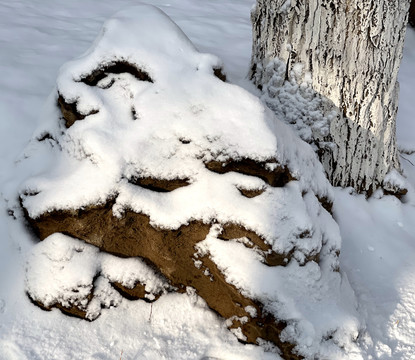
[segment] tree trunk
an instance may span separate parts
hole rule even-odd
[[[381,186],[390,190],[384,180],[387,173],[400,167],[396,147],[395,124],[398,102],[398,85],[397,78],[402,52],[410,0],[258,0],[256,8],[252,10],[253,33],[253,51],[251,76],[256,85],[264,91],[266,101],[282,119],[294,125],[304,139],[314,144],[333,186],[352,186],[359,191],[371,192]]]

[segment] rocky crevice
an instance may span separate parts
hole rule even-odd
[[[68,128],[72,126],[76,121],[85,119],[87,116],[92,115],[98,113],[98,110],[93,110],[87,114],[83,114],[78,111],[77,106],[77,102],[69,102],[60,94],[59,94],[57,102],[59,108],[60,108],[64,121],[65,119],[65,124],[66,128]]]
[[[150,177],[139,177],[133,176],[127,181],[134,185],[138,186],[157,192],[170,192],[182,187],[188,186],[190,183],[190,179],[173,179],[169,180],[165,179],[158,179]]]
[[[237,172],[246,175],[255,176],[263,180],[269,185],[273,187],[282,187],[290,181],[295,180],[289,171],[287,167],[279,165],[275,160],[260,162],[247,158],[232,161],[222,162],[214,160],[205,163],[206,168],[216,173],[223,174],[230,172]]]
[[[146,81],[152,83],[154,82],[150,76],[147,72],[126,61],[118,60],[102,66],[94,70],[89,74],[83,77],[79,80],[89,86],[97,86],[98,82],[106,77],[110,74],[118,74],[127,73],[131,75],[140,81]]]

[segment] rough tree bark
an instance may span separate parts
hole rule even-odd
[[[280,117],[291,123],[301,122],[307,124],[319,120],[320,126],[311,126],[312,137],[306,140],[314,143],[331,182],[337,186],[352,186],[359,191],[371,192],[380,186],[391,191],[400,191],[384,181],[385,177],[391,170],[400,168],[395,139],[395,124],[398,102],[398,85],[397,78],[402,52],[410,0],[259,0],[252,12],[253,32],[253,49],[251,77],[257,86],[264,90],[266,98]],[[308,106],[293,119],[292,105],[293,97],[286,97],[296,83],[298,92],[295,100]],[[321,122],[321,118],[328,122],[325,127]]]

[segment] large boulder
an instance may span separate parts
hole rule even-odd
[[[321,352],[321,342],[328,342],[343,346],[356,334],[358,324],[353,310],[344,305],[346,299],[354,300],[347,282],[339,272],[340,235],[331,213],[332,193],[321,166],[310,146],[299,139],[256,98],[237,86],[227,83],[220,60],[215,56],[199,53],[181,30],[161,11],[151,6],[141,5],[117,14],[105,24],[93,46],[83,56],[62,66],[55,89],[49,100],[41,123],[27,152],[26,163],[32,174],[21,187],[20,202],[27,220],[40,240],[28,262],[27,291],[33,302],[46,309],[57,307],[66,313],[91,320],[100,314],[101,308],[116,306],[122,298],[154,300],[167,291],[187,292],[191,288],[204,299],[210,308],[227,320],[227,325],[241,341],[259,344],[271,343],[277,346],[284,359],[297,359]],[[43,276],[56,284],[49,287],[41,280]],[[119,267],[129,269],[120,274]],[[105,261],[113,266],[102,266]]]

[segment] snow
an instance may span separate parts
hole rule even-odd
[[[296,262],[291,262],[285,267],[269,267],[258,261],[258,255],[248,249],[236,241],[223,242],[215,238],[214,229],[208,237],[196,246],[201,254],[209,253],[213,260],[224,273],[227,281],[233,284],[249,297],[259,299],[265,304],[265,308],[287,322],[288,326],[283,332],[283,340],[300,342],[300,350],[306,354],[318,354],[323,357],[332,358],[341,356],[342,352],[331,343],[326,341],[315,341],[326,337],[329,333],[335,338],[335,342],[345,346],[352,347],[349,337],[357,338],[359,327],[359,322],[357,318],[352,316],[354,304],[354,296],[345,279],[341,292],[336,288],[341,285],[341,275],[328,269],[333,264],[319,264],[311,261],[302,267]],[[249,272],[244,270],[249,267]]]
[[[31,299],[41,303],[46,307],[50,307],[58,303],[68,308],[75,305],[86,312],[87,319],[94,320],[101,314],[101,308],[107,308],[119,305],[122,299],[118,292],[111,287],[110,282],[117,282],[128,288],[132,288],[138,283],[145,285],[146,297],[150,300],[154,299],[154,294],[165,293],[169,287],[167,283],[139,258],[122,259],[105,253],[100,253],[98,249],[79,240],[60,234],[54,234],[35,246],[29,256],[26,271],[26,289]],[[90,302],[88,297],[94,288],[93,298]]]
[[[388,188],[395,189],[406,189],[407,185],[407,181],[405,179],[396,169],[392,169],[385,177],[384,179],[384,183],[385,189],[390,189]]]
[[[276,253],[292,254],[294,266],[271,268],[263,264],[263,255],[247,248],[239,242],[219,240],[220,226],[212,225],[212,241],[206,240],[197,245],[202,255],[208,255],[218,266],[227,280],[249,298],[261,301],[269,313],[289,324],[291,335],[286,338],[294,343],[294,332],[299,351],[310,356],[321,354],[333,356],[333,349],[326,353],[326,345],[321,345],[328,333],[338,334],[339,327],[342,335],[333,335],[334,342],[343,347],[355,339],[359,324],[353,306],[343,306],[348,303],[354,304],[352,291],[338,272],[337,251],[340,247],[339,230],[331,217],[316,198],[331,200],[331,188],[313,150],[299,138],[254,96],[242,88],[224,82],[213,76],[213,69],[221,67],[221,60],[211,55],[199,53],[180,29],[162,11],[147,5],[141,5],[119,12],[106,22],[91,48],[78,58],[63,65],[59,72],[55,96],[51,95],[40,124],[18,167],[35,169],[47,154],[53,159],[35,175],[30,173],[18,190],[21,203],[32,218],[53,210],[75,210],[116,197],[113,213],[121,217],[126,208],[147,215],[155,228],[176,229],[195,220],[207,223],[237,223],[262,236]],[[113,270],[101,268],[97,251],[90,247],[80,247],[69,238],[61,235],[46,239],[36,247],[27,267],[26,288],[32,298],[48,307],[57,303],[67,307],[75,305],[85,311],[87,318],[93,320],[101,313],[100,307],[119,306],[120,299],[110,286]],[[282,187],[273,187],[258,178],[236,173],[218,174],[206,169],[204,161],[223,161],[249,159],[265,163],[270,170],[285,165],[296,180]],[[167,179],[189,179],[189,185],[168,193],[156,192],[131,184],[128,180],[133,176]],[[93,86],[84,81],[92,72],[121,61],[126,61],[146,74],[145,79],[139,80],[130,74],[111,74]],[[77,102],[77,111],[87,116],[68,127],[64,125],[56,108],[58,93],[68,103]],[[265,188],[264,193],[252,199],[241,196],[238,188]],[[318,314],[324,307],[332,322],[321,321]],[[321,268],[314,262],[306,264],[308,258],[320,255]],[[234,333],[241,341],[247,338],[237,328]],[[88,296],[95,284],[94,299],[89,304]],[[273,285],[269,284],[271,279],[281,279]],[[291,284],[295,284],[290,291],[283,290]],[[131,109],[135,109],[136,120],[131,115]],[[156,32],[149,30],[151,25],[157,28]],[[298,287],[301,278],[307,282]],[[230,255],[232,262],[222,258]],[[50,139],[43,140],[48,133]]]
[[[310,73],[304,71],[304,64],[298,63],[294,64],[289,77],[289,81],[285,81],[286,71],[286,63],[278,59],[274,59],[268,66],[266,72],[269,79],[264,86],[264,91],[261,97],[268,107],[274,111],[278,118],[290,124],[300,138],[316,147],[314,139],[318,142],[320,148],[335,146],[331,143],[322,141],[329,136],[330,122],[336,118],[337,114],[331,102],[314,91],[310,85],[311,81]]]
[[[410,45],[415,43],[415,30],[408,26],[406,38],[406,45],[404,49],[404,56],[405,60],[402,62],[399,75],[400,91],[400,97],[397,126],[397,133],[399,149],[407,152],[411,152],[415,151],[414,139],[415,129],[414,121],[415,113],[415,105],[413,99],[413,85],[415,81],[415,71],[414,67],[415,57],[415,48]]]
[[[415,208],[411,205],[403,205],[394,197],[386,196],[380,199],[373,199],[366,201],[363,196],[351,196],[347,190],[338,189],[336,193],[335,214],[340,226],[343,240],[341,258],[341,266],[347,273],[350,281],[358,297],[360,310],[367,324],[367,330],[361,336],[362,345],[374,359],[411,359],[413,354],[413,346],[415,319],[413,314],[414,304],[414,280],[415,269],[413,264],[415,232],[414,224]]]
[[[34,275],[25,272],[27,260],[37,270],[52,262],[47,256],[76,259],[78,253],[65,247],[74,241],[60,243],[61,248],[52,246],[52,239],[36,244],[22,222],[13,218],[21,219],[13,192],[28,185],[23,181],[29,177],[41,179],[32,190],[42,186],[53,194],[53,182],[46,183],[46,172],[58,161],[51,145],[38,147],[34,142],[22,153],[33,133],[40,135],[39,129],[49,126],[48,120],[57,115],[49,108],[42,110],[43,103],[51,104],[54,98],[46,99],[54,87],[59,67],[87,49],[105,20],[118,10],[137,2],[124,0],[118,2],[79,0],[63,3],[21,0],[1,3],[0,39],[2,46],[0,65],[3,75],[0,85],[0,103],[2,118],[0,122],[0,187],[2,194],[0,224],[0,359],[172,359],[278,359],[278,354],[265,352],[261,347],[240,344],[226,328],[224,321],[217,318],[189,288],[188,294],[166,294],[151,305],[142,301],[120,301],[116,309],[105,311],[92,323],[66,317],[57,310],[45,312],[32,305],[25,295],[25,277]],[[335,189],[335,215],[340,227],[342,242],[340,268],[350,281],[356,295],[360,319],[367,327],[357,329],[357,323],[345,315],[355,306],[347,281],[340,282],[342,298],[335,299],[336,309],[330,309],[318,299],[310,303],[283,301],[278,311],[284,311],[291,322],[285,333],[287,339],[297,336],[299,318],[308,319],[301,324],[303,347],[316,347],[313,338],[321,335],[323,323],[329,324],[344,320],[344,328],[334,334],[336,343],[344,342],[344,354],[339,353],[337,346],[328,341],[321,350],[332,359],[412,359],[415,352],[415,298],[413,257],[415,253],[415,200],[414,190],[415,184],[414,155],[403,155],[402,165],[408,178],[409,192],[402,203],[387,195],[367,201],[348,190]],[[251,42],[249,15],[253,0],[213,0],[206,2],[185,0],[165,1],[151,0],[173,18],[200,50],[215,54],[224,60],[224,67],[230,81],[256,93],[245,77],[249,62]],[[332,281],[339,286],[340,274],[324,271],[335,264],[323,264],[323,271],[318,270],[312,263],[299,269],[294,262],[288,268],[288,275],[302,285],[283,287],[278,281],[269,286],[255,277],[264,272],[263,265],[239,243],[219,243],[213,238],[207,238],[204,246],[228,272],[229,279],[236,284],[246,282],[243,286],[252,293],[281,291],[287,298],[305,286],[311,297],[328,293],[328,287],[317,293],[314,284]],[[398,128],[398,141],[401,149],[415,149],[413,121],[413,80],[415,38],[413,30],[409,30],[401,73],[401,95]],[[95,250],[81,244],[93,259],[86,267],[91,266],[90,271],[81,274],[85,284],[90,284],[90,276],[98,267],[113,280],[125,280],[125,284],[132,284],[140,276],[151,277],[151,272],[132,270],[140,265],[136,259],[115,259],[110,256],[93,255]],[[238,252],[252,269],[252,276],[256,281],[247,281],[237,269],[234,259],[224,257],[220,246],[230,246]],[[88,191],[109,190],[115,177],[101,178],[101,184],[94,175]],[[226,184],[243,182],[244,187],[257,187],[257,182],[227,174]],[[70,192],[44,202],[45,208],[72,199],[76,192]],[[78,164],[66,154],[68,162],[61,169],[55,169],[56,175],[69,174]],[[304,182],[292,186],[302,186],[312,180],[316,192],[321,181],[302,171]],[[327,216],[324,212],[319,215],[310,195],[307,201],[308,211],[316,217]],[[33,160],[24,157],[35,152],[42,161],[31,168],[23,166]],[[295,219],[304,227],[316,220],[302,217],[302,209]],[[59,297],[60,272],[50,272]],[[183,220],[177,213],[166,226],[174,227]],[[358,330],[357,346],[349,342],[347,336]],[[222,86],[232,88],[254,103],[252,96],[228,84]],[[223,216],[231,215],[236,206],[225,204]],[[91,162],[83,165],[87,173],[97,165]],[[266,192],[258,197],[264,202],[272,195]],[[278,151],[287,157],[291,154],[289,148]],[[332,234],[337,232],[336,226],[324,230]],[[79,149],[78,144],[72,143],[73,155]],[[38,289],[45,285],[30,281]],[[98,163],[103,160],[97,155],[93,160]],[[38,252],[44,254],[34,258],[30,255]],[[189,213],[194,211],[191,204],[187,204]],[[300,172],[303,166],[308,164],[296,164]],[[106,286],[104,278],[102,287],[104,295]],[[324,317],[324,321],[316,321],[316,317]],[[48,115],[38,120],[40,113]],[[291,212],[299,205],[292,204]],[[119,160],[114,154],[113,164]],[[64,282],[72,279],[64,275]],[[280,305],[269,302],[270,307]],[[159,283],[153,278],[156,289]],[[332,224],[321,219],[320,223]],[[90,198],[78,200],[89,202]],[[330,318],[336,312],[338,317]]]

